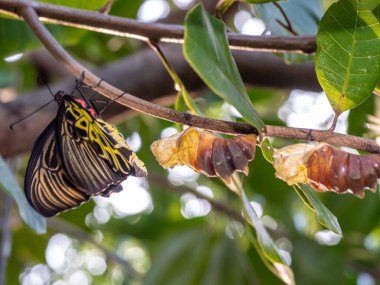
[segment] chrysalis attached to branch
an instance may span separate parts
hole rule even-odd
[[[354,154],[335,148],[325,143],[321,143],[315,146],[311,146],[306,144],[296,144],[275,150],[274,159],[274,166],[276,170],[276,176],[291,185],[298,183],[306,183],[315,189],[321,191],[332,191],[338,193],[350,193],[362,198],[364,194],[365,187],[375,192],[377,185],[377,179],[380,178],[380,154],[360,155]]]
[[[221,138],[216,136],[210,132],[204,131],[191,127],[184,131],[173,136],[153,142],[151,146],[151,150],[162,167],[167,168],[171,168],[177,165],[186,165],[197,171],[211,177],[218,176],[222,178],[228,183],[230,182],[232,173],[237,170],[248,176],[248,162],[255,157],[256,135],[251,135],[237,136],[233,138]]]

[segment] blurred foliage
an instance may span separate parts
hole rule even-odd
[[[130,118],[117,127],[127,137],[138,131],[143,145],[137,153],[147,166],[149,172],[148,187],[153,203],[153,209],[138,214],[121,217],[110,205],[100,207],[101,203],[92,201],[48,221],[48,234],[38,235],[23,224],[17,208],[13,206],[11,222],[12,246],[7,269],[7,284],[33,284],[25,281],[28,275],[38,272],[38,265],[44,265],[50,274],[47,282],[34,284],[52,284],[57,280],[70,280],[78,270],[88,277],[88,284],[247,284],[259,284],[270,285],[283,284],[263,263],[249,237],[248,228],[215,209],[205,215],[193,218],[184,217],[187,189],[196,189],[201,185],[212,190],[214,199],[240,215],[242,207],[238,196],[231,192],[218,180],[201,176],[194,180],[186,180],[175,186],[168,178],[172,173],[161,168],[149,150],[150,143],[160,138],[162,130],[177,125],[142,115]],[[364,199],[331,193],[314,193],[337,218],[344,236],[334,244],[318,237],[327,229],[320,225],[315,214],[303,203],[294,189],[274,177],[274,169],[258,150],[255,160],[250,163],[250,175],[243,178],[245,191],[249,200],[254,202],[256,212],[262,209],[261,219],[277,247],[291,256],[291,266],[297,284],[359,284],[357,280],[361,274],[371,274],[374,284],[380,283],[378,278],[380,254],[379,191],[375,193],[367,192]],[[72,28],[49,25],[55,37],[64,45],[67,50],[89,66],[98,66],[113,61],[138,50],[142,45],[136,41]],[[7,43],[0,46],[1,58],[21,52],[26,52],[41,46],[22,21],[0,18],[0,39]],[[0,62],[0,87],[11,86],[20,91],[28,91],[36,87],[37,70],[26,56],[16,62]],[[288,92],[248,87],[248,95],[260,116],[268,124],[285,125],[278,117],[278,111]],[[242,120],[222,99],[211,92],[205,91],[196,102],[206,116],[235,120]],[[45,249],[58,232],[72,238],[72,243],[64,253],[66,271],[54,270],[47,258]],[[365,136],[364,122],[368,113],[375,113],[374,100],[370,99],[351,112],[348,121],[349,133]],[[285,10],[294,4],[307,6],[309,18],[301,23],[301,27],[315,34],[321,12],[318,1],[290,1],[281,3]],[[138,10],[143,1],[118,1],[113,4],[110,14],[126,17],[136,18]],[[94,274],[85,258],[88,252],[95,252],[106,259],[107,268],[99,275]],[[286,10],[297,32],[301,12],[298,7]],[[105,224],[96,218],[99,208],[112,215]],[[23,177],[25,169],[22,164],[16,177]],[[125,262],[129,263],[134,270],[130,270]],[[74,6],[81,1],[72,1]],[[270,2],[265,7],[274,7]]]
[[[299,35],[315,35],[318,29],[319,21],[323,14],[321,0],[311,0],[307,1],[299,0],[289,0],[285,2],[281,1],[276,2],[282,9],[291,24],[293,31]],[[284,15],[280,9],[271,3],[263,5],[254,5],[253,7],[257,14],[258,18],[262,19],[267,26],[268,31],[273,35],[292,35],[287,26],[286,28],[287,22]],[[293,63],[298,63],[312,59],[312,56],[293,53],[287,53],[278,55],[288,62]]]

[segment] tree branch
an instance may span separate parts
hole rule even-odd
[[[277,126],[271,126],[267,125],[263,135],[270,137],[274,137],[290,139],[298,139],[308,141],[326,142],[332,144],[349,147],[359,150],[362,150],[373,153],[380,153],[380,146],[373,140],[368,139],[355,136],[348,135],[337,133],[332,132],[328,130],[317,130],[301,128],[296,128]]]
[[[68,54],[59,44],[39,20],[37,15],[33,8],[26,2],[19,12],[34,32],[52,55],[66,67],[76,78],[80,78],[84,74],[83,82],[101,94],[108,98],[113,99],[118,97],[122,94],[125,94],[116,101],[123,105],[131,108],[142,113],[170,121],[186,125],[198,127],[223,133],[231,134],[242,133],[242,134],[257,133],[257,129],[250,125],[219,120],[203,118],[185,113],[178,112],[168,108],[140,99],[117,88],[102,80],[83,66]]]
[[[94,86],[94,89],[105,96],[111,99],[117,97],[123,92],[104,81],[100,82],[99,78],[77,62],[68,54],[50,34],[46,28],[40,22],[37,15],[34,10],[30,5],[31,2],[17,1],[23,4],[18,12],[20,13],[41,41],[52,54],[57,59],[78,79],[84,71],[85,74],[84,83],[90,86]],[[182,124],[219,132],[233,134],[240,134],[256,133],[257,131],[254,127],[243,123],[236,123],[198,117],[188,114],[178,112],[146,101],[126,93],[124,96],[117,100],[119,103],[143,113],[163,119]],[[305,131],[307,134],[306,139],[311,140],[322,139],[318,141],[333,142],[358,149],[370,151],[379,152],[379,147],[375,142],[351,136],[345,136],[333,134],[327,135],[324,131],[288,129],[288,131],[282,127],[268,126],[266,130],[263,130],[265,135],[289,138],[290,133],[293,139],[305,139]]]
[[[23,0],[0,0],[0,10],[18,17],[22,16],[20,11],[27,6],[33,8],[36,12],[45,22],[65,25],[115,35],[133,38],[145,41],[148,39],[154,39],[162,42],[183,43],[184,31],[183,26],[178,25],[155,23],[142,23],[134,20],[102,14],[98,12],[87,11],[43,3]],[[257,50],[271,52],[292,52],[305,53],[309,54],[315,52],[316,48],[315,37],[305,36],[295,36],[291,37],[285,36],[251,36],[234,33],[228,33],[229,46],[234,49],[253,50]]]
[[[13,132],[8,128],[10,124],[23,118],[51,99],[51,95],[46,87],[42,87],[23,95],[8,103],[0,103],[0,153],[6,158],[30,150],[34,141],[56,114],[56,104],[52,104],[16,126]],[[97,70],[96,75],[122,90],[126,90],[140,98],[154,103],[169,94],[175,94],[173,83],[156,55],[149,49],[145,49]],[[243,79],[246,84],[250,85],[275,88],[283,88],[290,90],[295,88],[316,91],[320,91],[320,87],[316,78],[313,62],[288,65],[276,56],[268,53],[255,53],[244,51],[234,51],[233,55]],[[203,82],[190,67],[184,58],[180,46],[176,45],[165,45],[161,48],[191,93],[205,87]],[[32,53],[32,59],[38,62],[38,66],[43,69],[43,73],[66,77],[65,81],[50,86],[53,91],[64,90],[71,92],[75,86],[74,78],[66,76],[69,74],[63,66],[57,62],[51,54],[45,50]],[[125,107],[118,104],[112,104],[103,115],[105,119],[109,120],[114,123],[125,120]],[[83,89],[84,94],[89,95],[94,92],[90,89]],[[166,101],[166,104],[173,104],[174,100]]]

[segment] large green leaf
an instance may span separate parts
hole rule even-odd
[[[22,190],[18,184],[11,171],[6,163],[0,155],[0,187],[10,195],[14,198],[19,208],[21,218],[22,218],[27,225],[40,234],[46,232],[46,219],[37,213],[28,203]]]
[[[189,12],[186,18],[185,29],[185,40],[183,48],[185,57],[192,67],[212,91],[232,105],[239,111],[245,120],[260,130],[264,125],[262,121],[255,111],[247,93],[237,68],[236,64],[233,59],[229,48],[223,23],[208,14],[202,5],[198,5]]]
[[[277,247],[270,236],[265,227],[262,223],[260,219],[245,194],[242,190],[241,196],[245,212],[250,222],[254,227],[256,231],[258,238],[259,243],[262,247],[267,258],[273,262],[284,263],[285,262],[280,253]]]
[[[341,228],[337,219],[333,213],[317,198],[315,194],[313,189],[309,186],[304,184],[302,184],[294,188],[305,202],[308,205],[316,212],[318,219],[319,223],[323,225],[335,233],[342,235]]]
[[[378,8],[379,2],[378,0],[361,0],[361,3],[367,8],[371,10],[374,10],[377,6]]]
[[[317,36],[316,70],[319,81],[329,99],[331,106],[339,113],[355,107],[360,104],[370,96],[380,78],[380,26],[379,22],[373,13],[369,10],[362,6],[358,0],[342,0],[330,6],[325,14],[321,22]]]

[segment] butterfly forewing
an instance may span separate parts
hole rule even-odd
[[[61,158],[58,153],[55,135],[56,123],[56,119],[54,119],[40,136],[37,140],[33,149],[26,172],[25,179],[25,190],[26,196],[31,205],[40,213],[47,217],[53,216],[59,212],[75,207],[88,200],[90,196],[83,191],[76,189],[70,181],[62,166]]]
[[[125,142],[124,138],[123,138],[117,130],[111,125],[107,123],[100,119],[96,121],[101,125],[103,130],[109,135],[110,139],[114,140],[116,142],[115,146],[123,156],[128,157],[128,161],[131,167],[131,175],[133,175],[137,177],[146,177],[147,175],[147,171],[143,163]]]
[[[64,108],[60,108],[58,114],[58,118],[63,121],[58,124],[58,131],[60,138],[58,141],[60,155],[65,162],[64,167],[72,182],[73,180],[77,188],[82,189],[91,195],[98,195],[112,185],[117,185],[126,178],[119,175],[111,168],[109,166],[104,159],[100,159],[97,152],[88,141],[79,136],[75,127],[66,119],[64,115],[60,115],[60,112],[65,112]]]
[[[72,98],[67,96],[64,102],[66,106],[64,109],[67,122],[67,128],[72,130],[68,131],[74,139],[81,140],[95,150],[96,154],[104,160],[112,170],[120,176],[125,178],[129,175],[140,176],[146,176],[146,170],[143,164],[125,142],[115,128],[98,118],[95,119],[87,110],[83,108],[76,102]]]

